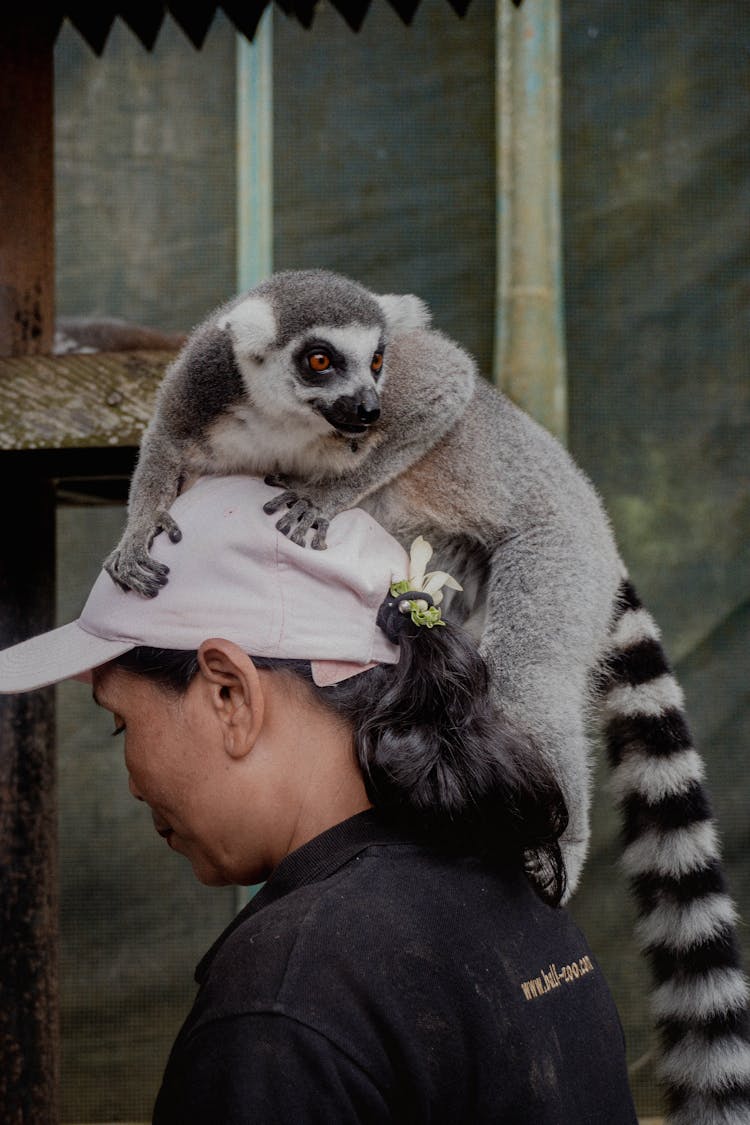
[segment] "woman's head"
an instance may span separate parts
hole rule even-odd
[[[198,878],[206,884],[247,884],[262,881],[284,856],[307,840],[370,805],[352,751],[351,732],[346,723],[315,703],[310,687],[288,674],[261,669],[234,642],[209,638],[186,661],[184,653],[166,654],[139,648],[93,671],[94,700],[113,714],[114,732],[123,736],[125,761],[132,795],[149,805],[155,828],[175,850],[189,859]]]
[[[350,814],[372,803],[385,816],[443,849],[479,855],[493,862],[511,863],[532,860],[537,884],[544,898],[557,903],[564,889],[564,874],[558,841],[568,819],[564,801],[553,774],[533,741],[501,716],[491,700],[486,667],[469,636],[451,625],[443,629],[407,628],[402,631],[400,661],[394,665],[379,664],[360,674],[323,688],[314,683],[309,662],[258,657],[251,661],[262,683],[276,694],[284,713],[302,736],[296,766],[284,759],[298,781],[310,767],[306,753],[319,758],[335,744],[335,766],[325,777],[339,780],[338,803],[329,812],[331,825],[346,815],[343,800],[351,801]],[[117,659],[110,667],[152,686],[166,702],[186,698],[205,673],[200,653],[138,648]],[[283,803],[287,812],[295,806],[296,793],[288,792]],[[327,717],[333,723],[324,740],[318,735]]]
[[[170,765],[192,780],[179,791],[185,830],[198,833],[209,882],[238,872],[226,856],[226,832],[245,839],[254,814],[260,826],[274,820],[269,811],[290,798],[290,784],[280,765],[260,772],[264,748],[279,747],[274,760],[319,793],[325,773],[325,756],[303,758],[312,732],[322,732],[342,750],[336,758],[350,806],[372,805],[442,846],[515,862],[532,851],[549,878],[548,897],[557,899],[563,883],[558,838],[567,817],[561,794],[539,750],[492,707],[485,666],[472,643],[459,630],[441,623],[431,595],[446,576],[424,576],[429,546],[418,540],[411,561],[398,543],[363,511],[345,511],[331,521],[324,552],[289,542],[262,509],[276,491],[257,478],[203,478],[177,500],[171,511],[183,534],[177,545],[159,535],[151,553],[171,570],[168,584],[153,601],[117,587],[103,570],[78,621],[0,654],[0,691],[25,690],[93,669],[100,700],[116,714],[128,708],[130,774],[136,794],[149,802],[162,829],[165,794],[142,791],[160,752],[150,731],[171,747]],[[260,685],[243,755],[229,750],[226,703]],[[210,637],[233,652],[235,696],[205,656]],[[223,802],[227,809],[217,851],[208,854],[207,824],[193,821]],[[286,727],[257,724],[260,712],[288,719]],[[252,811],[238,796],[248,778],[254,783]],[[229,778],[238,784],[229,793],[221,783]]]

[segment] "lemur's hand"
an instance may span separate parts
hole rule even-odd
[[[263,509],[266,514],[271,515],[286,507],[287,511],[276,523],[277,529],[301,547],[307,547],[306,535],[310,529],[314,531],[310,545],[313,549],[320,550],[326,549],[326,538],[329,522],[320,509],[309,497],[302,496],[283,478],[276,476],[267,476],[264,481],[268,484],[285,490],[265,504]]]
[[[171,542],[178,543],[182,537],[182,533],[173,518],[166,511],[156,513],[155,523],[128,525],[119,544],[104,561],[104,569],[121,589],[134,591],[146,597],[153,598],[168,581],[169,567],[157,561],[148,553],[155,537],[162,532],[166,532]]]

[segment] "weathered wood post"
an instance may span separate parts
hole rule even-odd
[[[560,47],[560,0],[539,0],[517,7],[497,0],[497,177],[498,189],[495,381],[512,399],[564,442],[567,435],[567,415],[560,219]]]
[[[6,1125],[54,1125],[58,1117],[57,869],[53,690],[49,689],[18,696],[0,696],[0,1120]],[[34,454],[0,454],[0,484],[5,532],[0,540],[0,644],[4,646],[51,627],[54,598],[54,495],[50,478],[34,470]]]
[[[59,1119],[56,820],[53,693],[50,689],[23,696],[0,697],[0,1120],[5,1125],[54,1125]],[[20,4],[7,6],[0,23],[0,354],[18,356],[51,351],[54,310],[53,158],[53,59],[54,27],[41,10],[33,13]],[[0,453],[0,499],[3,531],[0,540],[0,644],[4,647],[54,624],[54,502],[52,482],[31,453]]]
[[[0,170],[0,356],[50,352],[52,348],[54,312],[54,166],[53,99],[54,21],[45,19],[42,11],[30,15],[23,4],[9,4],[0,20],[0,135],[2,139]]]

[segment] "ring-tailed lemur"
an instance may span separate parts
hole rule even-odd
[[[186,478],[204,473],[240,471],[283,476],[284,489],[266,510],[282,513],[278,527],[303,546],[312,528],[312,547],[324,548],[327,520],[343,509],[361,504],[406,545],[419,533],[431,540],[442,565],[460,578],[465,595],[448,610],[464,617],[480,638],[499,706],[534,734],[553,761],[569,804],[570,824],[562,840],[570,892],[577,883],[588,841],[590,785],[586,725],[596,709],[603,719],[624,826],[624,864],[640,910],[639,938],[657,977],[654,1007],[663,1038],[663,1068],[673,1125],[739,1125],[750,1120],[750,1047],[745,1023],[749,992],[737,958],[734,908],[725,888],[715,828],[702,780],[703,766],[688,731],[679,687],[667,665],[656,626],[636,598],[596,491],[558,442],[479,376],[470,357],[441,333],[428,329],[428,311],[416,297],[378,296],[350,281],[319,270],[278,274],[216,312],[197,328],[165,377],[132,483],[127,528],[105,565],[116,582],[152,597],[167,579],[166,571],[148,555],[150,542],[161,529],[177,542],[180,530],[166,512]]]

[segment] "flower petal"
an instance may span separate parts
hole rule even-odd
[[[463,588],[451,575],[444,571],[436,571],[425,574],[422,590],[433,595],[441,590],[443,586],[456,590],[461,591]]]
[[[409,580],[413,588],[421,590],[426,566],[433,553],[432,547],[422,536],[418,536],[412,543],[410,553]]]

